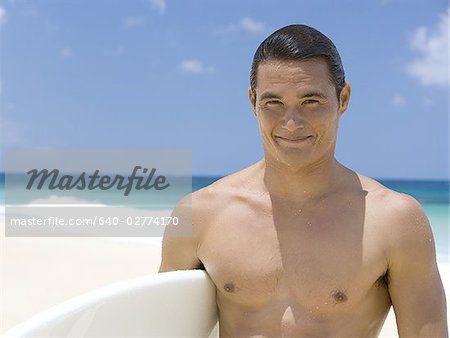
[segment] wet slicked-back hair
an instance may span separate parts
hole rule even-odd
[[[338,101],[342,89],[345,85],[345,74],[341,59],[336,47],[330,39],[314,28],[304,25],[294,24],[282,28],[274,32],[261,43],[255,53],[252,64],[250,78],[250,84],[255,100],[256,98],[256,81],[258,66],[261,63],[267,61],[296,61],[314,58],[324,58],[328,64],[331,83],[335,85]]]

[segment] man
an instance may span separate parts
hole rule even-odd
[[[436,263],[433,237],[426,215],[418,202],[410,196],[392,191],[375,181],[343,166],[334,157],[339,120],[347,108],[350,97],[350,85],[346,83],[342,64],[335,45],[319,31],[305,25],[291,25],[276,31],[261,44],[255,54],[252,66],[249,96],[259,127],[264,147],[264,159],[253,165],[192,194],[192,237],[164,237],[160,271],[204,268],[216,286],[221,337],[377,337],[390,307],[394,307],[400,337],[447,337],[445,296]],[[183,219],[189,203],[181,201],[172,214]]]

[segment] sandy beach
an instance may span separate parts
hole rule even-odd
[[[4,237],[4,224],[2,216],[1,258],[1,333],[6,330],[38,313],[72,297],[115,282],[156,273],[159,267],[161,242],[161,238],[18,238]],[[395,319],[391,310],[380,337],[397,337]],[[440,263],[440,270],[448,296],[450,292],[450,265],[446,263]]]

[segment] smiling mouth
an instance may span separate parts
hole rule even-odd
[[[291,139],[278,136],[277,137],[277,138],[283,140],[284,142],[295,143],[300,143],[305,141],[312,137],[312,136],[303,137],[301,138]]]

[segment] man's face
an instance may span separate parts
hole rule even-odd
[[[301,166],[316,163],[334,157],[334,152],[339,119],[347,107],[350,94],[350,87],[347,83],[340,96],[340,101],[336,95],[336,89],[330,81],[328,67],[326,61],[318,58],[302,61],[269,61],[261,63],[258,67],[257,73],[256,102],[250,88],[249,95],[255,111],[264,145],[266,160],[268,156],[280,163],[290,166]]]

